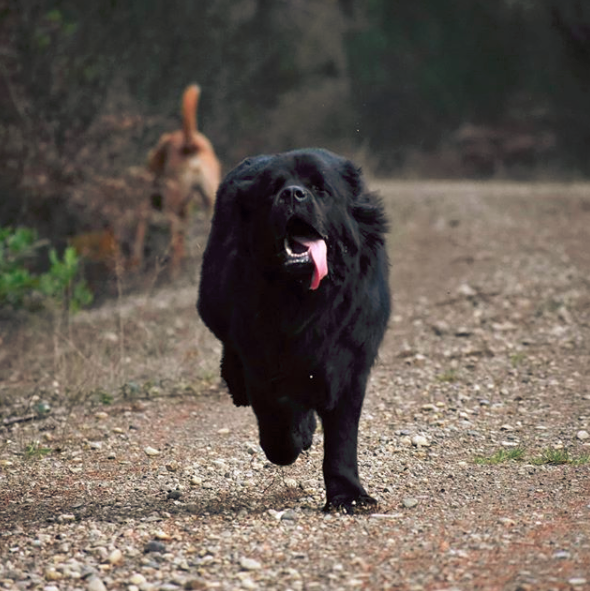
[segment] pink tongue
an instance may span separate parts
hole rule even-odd
[[[314,270],[310,287],[311,290],[316,290],[319,286],[322,279],[328,274],[327,255],[327,246],[324,240],[320,239],[316,240],[312,240],[307,238],[301,238],[297,237],[295,240],[308,248],[314,264]]]

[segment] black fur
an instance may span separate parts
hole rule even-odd
[[[375,503],[360,483],[357,464],[358,425],[369,373],[387,325],[390,309],[387,256],[384,241],[387,225],[381,201],[366,190],[359,170],[350,161],[322,149],[309,149],[246,159],[228,174],[219,188],[211,232],[203,260],[198,309],[203,321],[223,344],[221,372],[236,405],[252,405],[258,421],[261,445],[269,460],[282,466],[294,462],[302,450],[310,448],[318,413],[324,427],[324,454],[323,471],[327,496],[326,510],[334,506],[351,512],[355,505]],[[307,231],[326,240],[328,272],[316,290],[309,289],[314,263],[287,265],[284,245],[285,235]],[[300,189],[299,198],[292,197],[291,187]]]

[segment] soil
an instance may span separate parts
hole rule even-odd
[[[323,514],[322,433],[317,433],[311,450],[286,469],[269,464],[258,446],[255,420],[249,409],[234,407],[218,377],[219,345],[200,322],[194,307],[200,254],[206,237],[201,224],[192,239],[186,274],[167,286],[131,296],[123,296],[66,319],[59,316],[3,324],[0,347],[0,589],[244,589],[547,590],[590,589],[590,186],[582,184],[432,183],[377,181],[371,184],[384,198],[392,222],[389,239],[395,311],[370,382],[361,425],[359,469],[365,486],[381,502],[374,512],[353,515]]]

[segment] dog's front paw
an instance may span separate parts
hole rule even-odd
[[[361,513],[369,513],[373,511],[378,503],[377,500],[365,493],[356,497],[338,496],[328,500],[323,509],[324,512],[338,512],[351,515]]]

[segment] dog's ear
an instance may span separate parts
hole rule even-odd
[[[232,199],[238,203],[240,210],[246,213],[250,212],[255,209],[259,202],[258,195],[254,187],[260,182],[269,163],[274,158],[271,156],[262,155],[244,159],[227,175],[220,188],[220,194],[225,191],[232,192]]]
[[[351,194],[356,198],[364,194],[365,192],[365,185],[361,168],[357,166],[349,160],[344,160],[341,170],[341,176],[348,185],[350,189]]]

